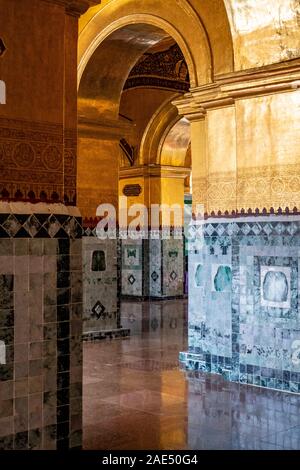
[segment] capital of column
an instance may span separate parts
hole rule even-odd
[[[265,67],[260,70],[237,72],[217,77],[215,83],[191,89],[189,93],[185,94],[183,97],[173,101],[173,105],[177,107],[180,116],[185,116],[190,122],[203,120],[208,110],[222,107],[226,107],[234,105],[236,100],[283,92],[292,92],[300,89],[300,64],[297,63],[286,66],[272,66]]]
[[[209,84],[209,85],[197,88],[191,89],[189,93],[178,99],[172,102],[177,108],[180,116],[184,116],[191,122],[204,120],[208,109],[233,105],[234,103],[234,99],[222,91],[219,84]]]
[[[151,164],[149,165],[137,166],[129,168],[121,168],[119,174],[119,179],[125,179],[141,177],[146,178],[156,177],[171,178],[180,178],[184,179],[191,174],[191,169],[186,167],[177,167],[165,165],[157,165]]]
[[[191,92],[183,96],[183,97],[173,101],[172,104],[177,107],[179,116],[183,116],[187,118],[190,122],[203,120],[205,119],[206,111],[204,107],[197,101]]]

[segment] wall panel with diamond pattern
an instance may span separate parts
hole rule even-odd
[[[137,298],[154,298],[181,297],[184,293],[184,238],[176,239],[173,233],[169,239],[163,239],[162,232],[145,240],[122,240],[122,295]]]
[[[23,204],[22,209],[29,212],[20,214],[20,204],[10,206],[6,203],[1,203],[0,224],[0,400],[0,449],[64,449],[80,447],[82,440],[82,356],[81,344],[82,324],[82,272],[81,219],[70,214],[48,214],[49,206],[44,205],[44,212],[37,214],[30,213],[33,206]],[[14,213],[7,211],[12,206],[16,209]]]

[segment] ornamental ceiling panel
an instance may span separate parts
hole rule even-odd
[[[128,79],[124,87],[126,89],[143,86],[166,88],[181,91],[189,91],[189,75],[187,65],[181,50],[177,44],[170,38],[165,39],[162,43],[157,45],[152,49],[144,54],[138,61],[131,71]],[[170,46],[165,50],[161,50],[165,45]]]

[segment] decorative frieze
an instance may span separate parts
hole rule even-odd
[[[76,130],[65,130],[62,125],[41,122],[37,123],[21,120],[15,120],[0,118],[0,161],[1,165],[0,188],[0,194],[3,199],[55,201],[75,202],[76,184],[76,151],[77,139]]]

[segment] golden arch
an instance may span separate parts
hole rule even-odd
[[[206,32],[198,15],[186,0],[176,0],[176,9],[172,1],[172,5],[167,5],[168,1],[152,0],[145,2],[138,2],[134,0],[113,0],[98,11],[87,23],[83,28],[79,36],[78,83],[90,59],[100,44],[114,32],[128,25],[142,23],[158,27],[173,37],[183,52],[189,69],[191,85],[192,88],[212,82],[213,67],[211,49]]]

